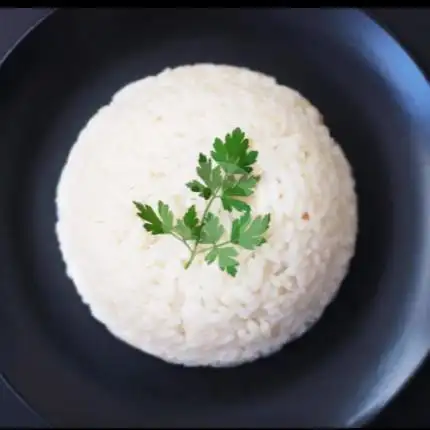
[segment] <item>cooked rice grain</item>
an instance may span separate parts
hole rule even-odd
[[[68,275],[94,316],[117,337],[143,351],[171,362],[187,365],[231,366],[272,353],[307,330],[320,316],[337,291],[346,273],[354,250],[357,227],[357,205],[351,169],[341,149],[330,136],[317,109],[297,92],[279,84],[271,77],[242,68],[207,64],[174,68],[130,84],[115,94],[110,104],[100,109],[83,129],[71,151],[61,176],[57,191],[58,220],[57,232]],[[209,153],[214,137],[221,137],[236,127],[242,128],[250,138],[252,147],[260,152],[257,169],[263,175],[255,193],[249,200],[255,214],[271,213],[272,217],[267,243],[253,252],[241,250],[239,273],[235,279],[199,259],[186,271],[182,265],[189,253],[183,244],[168,236],[152,236],[144,230],[132,203],[133,199],[154,205],[160,199],[170,204],[175,214],[181,215],[193,203],[201,212],[205,202],[185,188],[185,183],[194,178],[198,152]]]

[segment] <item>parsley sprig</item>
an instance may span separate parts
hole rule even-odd
[[[216,262],[221,270],[234,277],[238,271],[238,248],[253,250],[267,242],[264,237],[270,225],[270,214],[251,218],[251,207],[242,199],[252,195],[261,177],[253,174],[253,167],[258,157],[258,152],[249,149],[249,142],[241,128],[236,128],[230,133],[226,135],[224,141],[219,138],[214,139],[213,147],[209,157],[201,153],[198,159],[198,165],[196,170],[198,178],[191,181],[186,184],[188,188],[206,201],[206,206],[200,218],[195,205],[191,206],[181,218],[176,219],[171,209],[166,203],[159,201],[156,210],[149,205],[137,202],[133,202],[137,210],[137,214],[144,222],[143,226],[145,230],[154,235],[170,235],[183,243],[190,252],[189,258],[183,266],[188,269],[198,254],[205,254],[205,261],[209,264]],[[239,217],[233,219],[229,231],[223,226],[219,217],[211,211],[212,205],[218,198],[221,202],[223,209],[229,212],[235,211],[240,213]]]

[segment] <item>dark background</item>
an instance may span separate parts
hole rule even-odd
[[[428,78],[430,77],[430,7],[428,8],[381,8],[367,9],[365,10],[399,40],[425,73]],[[430,357],[420,370],[403,390],[369,426],[375,427],[422,427],[430,427]],[[47,9],[17,8],[1,8],[0,13],[0,59],[26,30],[26,29],[41,17],[47,13]],[[0,379],[0,427],[39,427],[44,425],[42,421],[24,405]]]

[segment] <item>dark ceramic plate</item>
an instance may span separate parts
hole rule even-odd
[[[319,427],[360,425],[388,401],[416,369],[428,351],[430,255],[430,88],[421,73],[400,46],[365,14],[354,10],[304,9],[192,9],[145,9],[126,10],[86,9],[55,12],[42,22],[12,51],[0,69],[0,349],[1,370],[9,382],[47,422],[54,426],[196,426],[251,427],[284,426]],[[121,85],[167,67],[194,62],[227,63],[251,68],[276,76],[280,82],[297,89],[318,106],[354,168],[359,198],[360,230],[356,255],[340,293],[319,323],[306,335],[269,358],[233,369],[188,369],[171,365],[142,354],[117,340],[92,318],[65,275],[54,233],[54,189],[67,154],[83,124]]]

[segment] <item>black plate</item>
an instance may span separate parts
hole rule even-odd
[[[397,43],[363,13],[351,10],[295,9],[245,10],[175,9],[105,10],[85,9],[55,12],[19,44],[0,68],[0,266],[1,270],[0,323],[1,371],[33,408],[53,426],[314,426],[357,426],[384,405],[414,371],[428,352],[430,256],[430,88],[421,73]],[[354,168],[359,198],[360,230],[356,256],[339,296],[312,331],[269,358],[233,369],[189,369],[170,365],[140,353],[113,338],[101,325],[94,321],[65,276],[54,232],[54,189],[70,146],[89,117],[123,84],[170,66],[203,61],[244,66],[274,75],[282,83],[298,89],[319,107]]]

